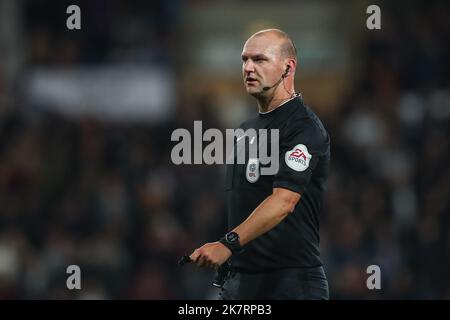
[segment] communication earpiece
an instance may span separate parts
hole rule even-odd
[[[288,65],[285,70],[285,71],[280,78],[274,85],[270,86],[263,87],[263,91],[266,91],[273,88],[277,86],[282,82],[284,78],[286,78],[288,74],[290,69],[290,65]]]
[[[282,78],[288,77],[287,76],[289,73],[290,69],[290,65],[289,64],[286,68],[286,69],[283,75],[282,74]]]

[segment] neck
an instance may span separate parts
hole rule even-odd
[[[294,97],[295,97],[295,93],[291,94],[287,92],[283,92],[282,94],[264,95],[258,96],[256,97],[260,113],[264,113],[269,112],[277,108],[290,99]],[[294,92],[294,90],[291,91]]]
[[[269,112],[275,109],[281,105],[288,100],[296,96],[295,91],[294,81],[290,77],[286,78],[282,77],[278,83],[266,91],[263,89],[261,92],[253,94],[253,96],[257,101],[260,113],[264,113]]]

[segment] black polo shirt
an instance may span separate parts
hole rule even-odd
[[[253,128],[259,133],[259,129],[279,129],[279,165],[277,173],[273,175],[260,175],[261,166],[255,164],[254,157],[249,161],[248,151],[249,141],[247,141],[245,164],[237,164],[237,143],[235,142],[235,159],[234,164],[228,164],[226,182],[228,221],[230,231],[243,222],[263,200],[272,194],[274,188],[285,188],[301,194],[301,198],[294,211],[290,214],[274,228],[247,244],[243,253],[233,256],[231,260],[232,265],[241,271],[254,272],[272,270],[281,268],[321,266],[322,262],[319,256],[319,225],[318,216],[323,204],[325,188],[330,162],[330,138],[318,117],[307,107],[303,103],[302,97],[295,97],[272,111],[267,113],[259,113],[256,117],[245,122],[239,127],[245,130]],[[269,143],[268,150],[271,150],[270,139],[267,139]]]

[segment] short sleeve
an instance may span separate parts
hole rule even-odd
[[[324,143],[320,132],[311,128],[299,128],[287,136],[280,139],[280,149],[279,170],[275,177],[273,185],[274,189],[278,187],[288,189],[301,194],[304,192],[311,179],[312,174],[323,152]]]

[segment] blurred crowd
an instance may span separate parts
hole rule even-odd
[[[336,119],[326,119],[332,139],[333,162],[322,231],[324,256],[331,283],[333,298],[383,298],[450,299],[450,203],[449,199],[450,191],[450,65],[448,59],[450,55],[450,7],[442,3],[401,8],[383,13],[383,24],[389,26],[380,33],[369,33],[365,42],[366,67]],[[370,265],[380,265],[382,278],[381,291],[367,292],[365,280],[369,276],[361,272],[361,265],[365,268]]]
[[[192,128],[193,120],[203,120],[204,126],[224,128],[218,113],[212,112],[215,99],[207,94],[193,97],[190,104],[196,110],[188,113],[180,107],[171,120],[151,125],[116,125],[93,118],[70,119],[48,111],[28,107],[17,86],[8,103],[0,107],[0,298],[54,299],[213,299],[218,292],[210,284],[214,275],[213,271],[177,266],[177,259],[207,241],[216,241],[226,230],[226,217],[224,204],[223,167],[202,165],[174,166],[170,159],[172,130],[180,127]],[[450,62],[450,7],[441,1],[434,5],[383,12],[384,32],[365,32],[363,52],[363,69],[338,112],[319,114],[332,137],[332,162],[325,207],[321,216],[321,248],[332,299],[432,299],[450,299]],[[88,35],[98,40],[75,44],[64,41],[64,35],[53,33],[51,26],[28,18],[29,53],[24,67],[38,65],[64,65],[68,63],[95,63],[114,58],[114,54],[134,60],[149,57],[144,53],[156,51],[143,45],[140,50],[127,48],[122,39],[105,38],[104,34],[113,34],[117,19],[105,13],[103,27],[110,30]],[[144,24],[146,30],[152,30],[162,44],[154,58],[163,63],[170,63],[172,25],[159,19]],[[82,290],[66,290],[66,268],[72,264],[80,266],[82,273]],[[378,265],[381,269],[381,290],[368,290],[366,285],[368,265]],[[160,1],[159,6],[146,8],[160,18],[172,14]],[[24,14],[36,13],[38,6],[28,5]],[[91,1],[91,5],[103,5],[107,13],[107,1]]]

